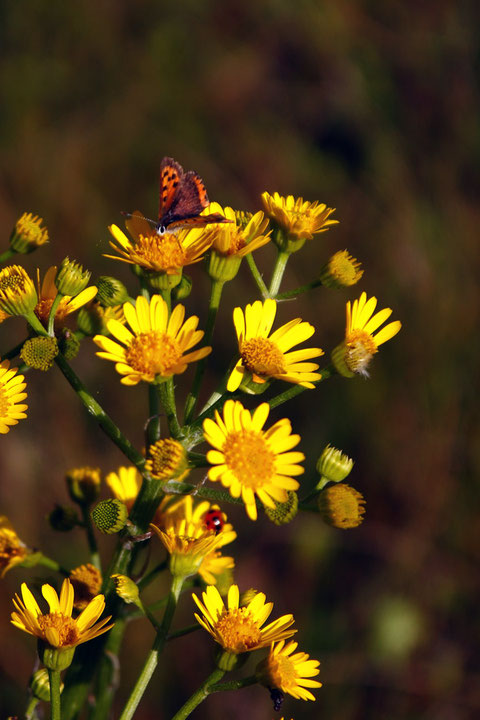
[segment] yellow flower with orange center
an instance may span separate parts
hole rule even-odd
[[[277,302],[270,298],[263,302],[259,301],[247,305],[244,312],[239,306],[234,309],[233,318],[236,331],[240,356],[228,380],[227,391],[234,392],[249,376],[255,383],[264,384],[268,379],[274,378],[301,385],[308,388],[315,388],[313,382],[320,380],[321,374],[314,372],[319,368],[318,364],[305,361],[321,356],[324,352],[319,348],[313,348],[291,351],[292,347],[310,338],[315,333],[315,327],[297,318],[283,325],[270,335],[277,311]]]
[[[130,240],[118,226],[114,225],[109,226],[109,230],[114,240],[110,245],[119,255],[106,255],[106,257],[132,264],[138,265],[148,271],[170,275],[177,275],[181,272],[183,267],[199,262],[212,243],[213,237],[203,228],[196,228],[188,230],[178,230],[159,235],[140,214],[134,213],[131,219],[126,222],[127,227],[135,241]]]
[[[332,351],[332,360],[338,372],[347,377],[352,377],[357,373],[368,377],[368,366],[374,354],[378,351],[378,347],[395,336],[401,328],[401,321],[395,321],[388,324],[376,333],[378,329],[392,314],[391,308],[386,308],[374,314],[378,299],[374,296],[367,300],[367,296],[364,291],[359,298],[352,303],[348,301],[346,305],[346,323],[345,340]]]
[[[265,593],[258,592],[245,606],[240,607],[240,598],[238,585],[231,585],[228,593],[227,608],[216,586],[209,585],[202,595],[202,602],[195,594],[191,595],[203,615],[194,614],[196,619],[212,636],[217,643],[226,651],[233,654],[239,654],[267,646],[272,642],[281,640],[292,636],[297,631],[290,628],[294,622],[293,614],[285,615],[266,625],[265,624],[273,609],[273,603],[267,603]]]
[[[57,266],[51,266],[46,272],[42,282],[40,280],[40,270],[37,268],[38,301],[34,311],[35,314],[45,327],[47,326],[50,312],[54,301],[58,294],[58,290],[55,284],[55,280],[57,273]],[[66,295],[61,299],[55,313],[55,328],[62,327],[67,316],[93,300],[97,292],[96,285],[87,287],[74,297]]]
[[[206,357],[211,351],[211,347],[204,347],[192,352],[186,352],[202,339],[204,332],[197,330],[199,318],[193,315],[184,322],[185,307],[180,304],[176,306],[169,317],[167,304],[160,295],[155,295],[149,302],[144,296],[138,296],[135,306],[127,301],[123,307],[126,320],[131,329],[115,320],[108,321],[108,331],[119,343],[104,335],[95,335],[94,342],[103,350],[96,355],[116,363],[115,368],[122,377],[121,382],[127,385],[135,385],[142,380],[151,383],[160,383],[176,374],[184,373],[190,363]]]
[[[235,256],[240,258],[261,247],[269,242],[271,231],[265,232],[268,225],[268,220],[261,211],[251,216],[245,224],[238,221],[238,215],[230,206],[223,207],[214,201],[209,207],[208,212],[218,212],[227,218],[230,222],[210,226],[213,237],[212,250],[225,257]]]
[[[252,414],[238,401],[228,400],[223,407],[223,417],[215,410],[215,420],[207,418],[203,423],[204,437],[214,448],[207,453],[207,460],[212,466],[207,473],[211,481],[220,481],[235,499],[241,497],[248,515],[253,520],[257,520],[257,509],[255,495],[267,507],[274,509],[276,504],[287,501],[287,491],[299,489],[299,482],[291,477],[302,474],[304,470],[299,463],[305,459],[304,453],[291,451],[300,441],[300,436],[291,434],[291,422],[287,419],[281,419],[265,432],[263,427],[268,417],[270,409],[267,403],[261,404]]]
[[[20,539],[5,515],[0,517],[0,578],[3,578],[8,571],[15,566],[21,563],[28,554],[28,550],[26,546]]]
[[[314,696],[307,688],[320,688],[323,684],[311,678],[319,674],[319,661],[310,659],[308,654],[303,652],[295,652],[299,644],[291,640],[287,643],[283,640],[277,643],[272,643],[269,654],[257,667],[256,674],[259,681],[270,689],[275,688],[297,699],[306,700],[316,700]]]
[[[113,623],[107,626],[110,616],[98,621],[105,607],[105,600],[103,595],[98,595],[92,599],[78,617],[74,619],[72,615],[74,604],[74,589],[68,578],[63,581],[60,595],[48,584],[42,585],[42,594],[49,606],[49,613],[43,614],[35,598],[24,582],[21,587],[21,598],[16,594],[13,602],[15,609],[11,616],[11,621],[14,626],[42,640],[52,647],[62,649],[73,648],[106,632],[113,627]]]
[[[10,368],[10,364],[9,360],[4,360],[0,365],[0,434],[5,434],[9,432],[11,426],[17,424],[19,420],[27,417],[26,412],[29,406],[22,402],[28,395],[24,392],[26,385],[23,374],[17,374],[17,368]]]
[[[299,240],[312,239],[314,234],[325,232],[332,225],[339,222],[329,217],[336,209],[327,207],[324,203],[303,201],[303,198],[295,198],[291,195],[284,197],[277,192],[272,195],[265,191],[262,195],[263,204],[266,213],[279,227],[285,231],[292,240]]]

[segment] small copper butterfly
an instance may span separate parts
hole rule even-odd
[[[170,157],[164,157],[161,162],[160,171],[159,214],[158,222],[144,217],[137,212],[133,214],[127,213],[121,213],[130,218],[141,218],[151,223],[160,236],[177,228],[188,227],[202,227],[211,223],[221,223],[232,222],[219,213],[204,215],[199,214],[210,204],[205,186],[199,175],[194,171],[185,172],[180,164]]]

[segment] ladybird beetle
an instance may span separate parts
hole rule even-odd
[[[223,514],[220,510],[216,509],[211,509],[205,513],[204,519],[204,523],[208,530],[213,530],[217,534],[224,528],[225,522]]]

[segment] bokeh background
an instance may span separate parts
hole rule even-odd
[[[403,330],[375,357],[370,380],[333,379],[280,410],[290,415],[308,458],[305,484],[312,482],[316,456],[328,441],[356,459],[350,482],[367,497],[366,521],[358,530],[331,530],[315,516],[300,516],[286,528],[246,521],[238,508],[229,515],[238,529],[236,577],[242,587],[260,587],[275,604],[275,612],[296,615],[300,647],[323,662],[316,703],[287,700],[281,713],[290,718],[465,720],[480,715],[478,586],[479,528],[478,320],[480,145],[478,86],[478,4],[445,0],[324,2],[309,0],[245,0],[158,2],[6,0],[1,3],[0,223],[4,249],[16,218],[26,210],[42,215],[50,229],[51,245],[25,260],[29,270],[44,269],[69,254],[98,274],[115,273],[134,288],[128,268],[101,257],[108,248],[106,225],[119,221],[122,208],[156,214],[158,165],[162,155],[171,155],[203,176],[211,198],[240,209],[257,210],[262,190],[290,193],[333,206],[340,224],[305,246],[290,262],[283,289],[307,282],[333,251],[346,248],[364,263],[365,277],[351,292],[318,290],[307,299],[281,305],[280,319],[300,315],[316,324],[316,341],[328,352],[343,336],[345,302],[365,289],[402,320]],[[9,515],[25,541],[71,565],[87,560],[81,532],[58,537],[44,519],[55,502],[68,502],[62,474],[73,465],[99,465],[106,473],[124,462],[120,454],[96,428],[57,371],[28,374],[29,416],[0,441],[0,512]],[[211,670],[212,645],[205,633],[172,644],[137,713],[138,720],[168,719]],[[34,656],[34,641],[8,625],[12,596],[22,580],[46,580],[49,571],[20,569],[9,573],[0,585],[0,715],[21,714]],[[146,411],[146,388],[121,388],[112,365],[95,358],[93,343],[86,342],[73,366],[139,448]],[[273,718],[267,691],[255,688],[211,698],[193,714],[195,718]],[[230,308],[258,297],[245,266],[235,284],[227,288],[217,331],[217,351],[227,364],[235,348]],[[117,717],[152,641],[152,632],[131,627],[122,663]],[[199,265],[193,271],[194,291],[186,306],[205,318],[208,283]],[[0,328],[4,352],[25,336],[22,322],[11,321]],[[256,257],[267,275],[275,253],[266,247]],[[191,622],[192,603],[186,597],[177,626]]]

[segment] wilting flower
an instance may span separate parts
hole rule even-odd
[[[392,312],[391,308],[386,308],[374,314],[377,303],[377,297],[371,297],[367,302],[367,296],[364,291],[359,298],[353,302],[353,309],[349,300],[346,305],[346,325],[345,340],[335,348],[332,354],[332,360],[338,372],[346,377],[352,377],[356,374],[368,375],[368,366],[374,354],[378,351],[378,347],[396,335],[401,328],[401,321],[393,321],[374,334],[377,330],[390,316]]]
[[[346,484],[343,483],[330,486],[323,490],[318,497],[318,505],[320,513],[325,521],[331,526],[343,529],[349,529],[357,527],[363,522],[365,510],[365,500],[362,494],[354,488]]]
[[[130,240],[117,225],[109,225],[109,230],[114,239],[109,245],[120,255],[105,255],[110,258],[139,266],[150,272],[177,275],[182,271],[183,267],[200,261],[212,242],[212,238],[204,228],[184,229],[159,235],[140,214],[134,215],[127,223],[127,227],[134,237],[134,241]]]
[[[256,674],[259,681],[269,689],[275,688],[297,699],[306,700],[315,700],[314,696],[307,688],[321,688],[322,683],[309,679],[319,674],[319,661],[310,659],[308,654],[303,652],[295,652],[299,644],[293,641],[287,643],[283,640],[277,643],[272,643],[269,654],[257,667]]]
[[[261,196],[267,216],[274,220],[278,227],[287,233],[287,240],[300,241],[312,239],[313,235],[328,230],[331,225],[339,222],[329,217],[335,210],[322,203],[305,201],[301,198],[295,198],[291,195],[284,197],[277,192],[272,195],[265,191]],[[293,250],[298,248],[289,248]]]
[[[127,385],[134,385],[142,380],[152,383],[158,383],[185,371],[190,363],[202,359],[211,352],[211,347],[204,347],[191,353],[186,352],[199,342],[205,334],[197,329],[199,320],[198,316],[192,316],[184,322],[185,307],[180,304],[176,306],[169,317],[167,304],[160,295],[154,295],[150,301],[139,295],[135,306],[130,303],[124,303],[124,313],[131,330],[116,320],[109,320],[107,329],[119,342],[102,335],[96,335],[93,341],[103,350],[96,355],[115,362],[117,372],[123,376],[121,382]]]
[[[298,464],[306,458],[302,452],[290,452],[300,442],[300,436],[291,434],[291,422],[286,418],[278,421],[268,430],[264,431],[263,427],[268,417],[270,408],[267,403],[261,404],[252,414],[238,401],[228,400],[223,407],[223,417],[215,410],[215,420],[207,418],[203,424],[204,438],[215,448],[207,453],[207,461],[213,465],[208,472],[209,480],[218,481],[228,488],[231,495],[236,498],[241,496],[250,519],[255,520],[257,516],[255,494],[264,505],[273,509],[276,502],[286,502],[288,490],[298,490],[299,482],[290,477],[302,474],[305,470]]]
[[[47,270],[42,283],[40,280],[40,271],[37,270],[38,295],[39,299],[35,308],[35,314],[46,328],[48,321],[50,312],[53,303],[58,294],[58,290],[55,284],[57,270],[57,266],[52,266]],[[96,286],[88,286],[73,298],[66,294],[60,301],[55,313],[55,328],[62,327],[67,316],[92,300],[95,296],[97,292]]]
[[[97,595],[101,588],[102,584],[102,575],[99,569],[89,563],[84,565],[79,566],[71,571],[69,577],[74,590],[74,607],[79,610],[84,610],[92,599]]]
[[[12,568],[22,562],[28,553],[28,549],[18,536],[6,516],[0,516],[0,578],[3,578],[6,573]]]
[[[319,348],[309,348],[289,352],[293,346],[303,342],[314,334],[315,328],[307,322],[297,318],[280,327],[269,336],[276,316],[277,304],[274,299],[268,299],[263,302],[259,301],[247,305],[244,312],[239,306],[234,309],[233,318],[236,331],[240,356],[228,380],[227,391],[234,391],[250,376],[255,383],[262,384],[268,380],[274,378],[297,384],[309,388],[315,388],[313,382],[320,380],[321,375],[315,372],[318,368],[318,364],[305,361],[321,356],[324,352]]]
[[[26,412],[28,405],[21,403],[28,396],[25,391],[26,386],[23,375],[17,373],[17,368],[10,368],[10,364],[9,360],[4,360],[0,365],[0,434],[5,434],[9,432],[11,426],[17,424],[19,420],[27,417]]]
[[[265,593],[258,592],[244,607],[239,604],[240,599],[238,585],[233,585],[229,588],[227,608],[216,586],[209,585],[202,594],[202,602],[194,593],[192,596],[203,616],[195,614],[195,618],[212,636],[217,643],[226,651],[233,654],[238,654],[255,650],[266,646],[273,642],[291,637],[296,631],[290,628],[294,622],[293,614],[285,615],[264,626],[273,609],[273,603],[267,603]]]
[[[42,640],[52,647],[61,649],[75,647],[108,631],[114,624],[107,625],[110,617],[105,618],[97,622],[103,611],[105,606],[104,596],[100,594],[90,601],[86,607],[76,619],[72,617],[74,602],[74,589],[68,578],[63,581],[60,595],[47,583],[42,586],[42,594],[49,606],[49,611],[46,615],[42,613],[33,595],[26,584],[22,583],[21,590],[22,598],[17,595],[13,601],[16,611],[11,614],[11,622],[18,628]]]

